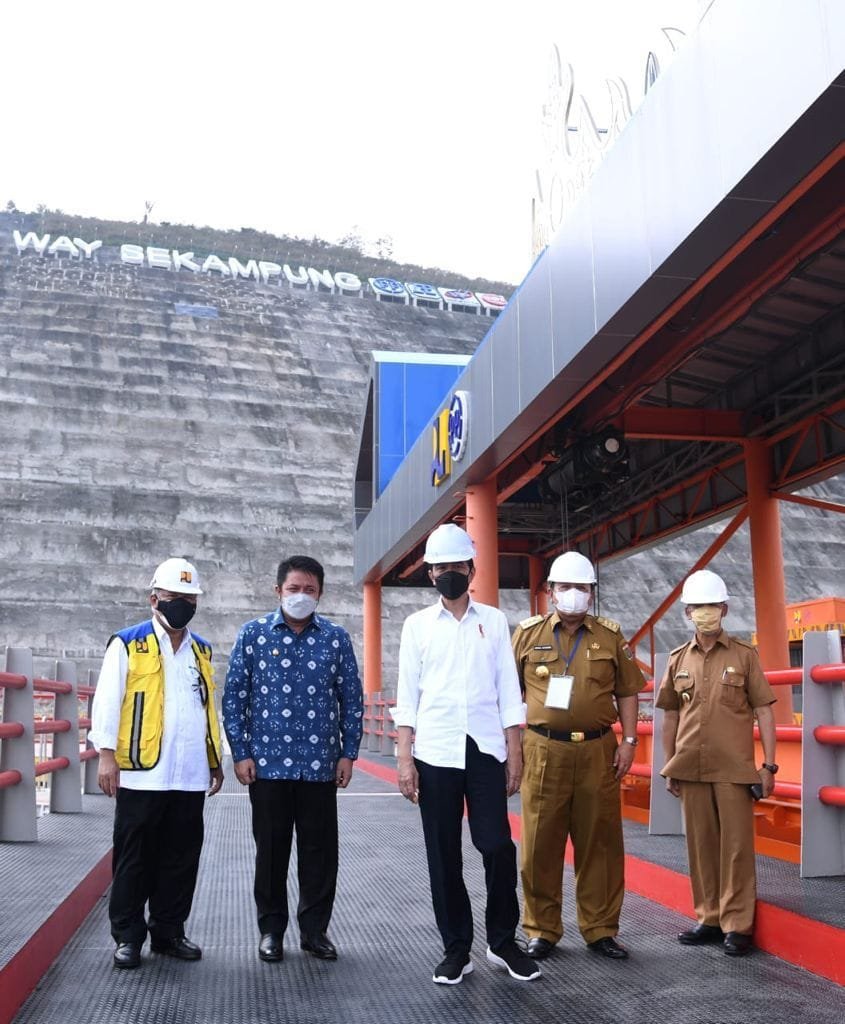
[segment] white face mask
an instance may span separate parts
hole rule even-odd
[[[573,588],[569,588],[562,591],[555,591],[553,595],[555,606],[560,613],[567,614],[585,614],[590,604],[592,595],[590,591],[586,592]]]
[[[294,620],[304,620],[310,617],[316,609],[318,601],[308,594],[301,592],[292,594],[284,595],[282,598],[281,605],[284,613]]]

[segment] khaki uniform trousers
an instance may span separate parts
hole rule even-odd
[[[753,805],[748,785],[725,782],[711,783],[680,781],[692,890],[696,916],[699,923],[719,927],[725,932],[732,931],[748,935],[752,933],[756,896],[756,869],[754,849]]]
[[[618,743],[611,731],[602,738],[576,743],[548,739],[528,729],[524,733],[524,769],[521,789],[522,829],[521,850],[524,909],[523,928],[527,935],[556,943],[563,935],[562,909],[563,856],[568,835],[574,846],[575,884],[578,926],[586,943],[617,934],[624,893],[624,855],[619,786],[611,763]]]

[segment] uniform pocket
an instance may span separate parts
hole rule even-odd
[[[589,660],[588,674],[589,678],[600,683],[611,684],[615,681],[616,673],[616,663],[613,654],[606,650],[592,650],[588,652]]]
[[[736,673],[728,673],[721,679],[719,699],[721,703],[729,707],[739,708],[747,704],[746,689],[746,676]]]

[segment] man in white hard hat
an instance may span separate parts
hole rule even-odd
[[[683,945],[721,944],[726,955],[741,956],[751,949],[756,893],[753,810],[754,796],[768,797],[774,788],[776,734],[772,704],[776,700],[761,667],[756,649],[749,643],[728,635],[721,626],[728,609],[728,594],[723,578],[707,569],[692,573],[685,581],[680,599],[695,634],[691,640],[672,651],[657,697],[656,705],[664,710],[663,743],[666,762],[661,774],[665,777],[668,791],[682,800],[691,879],[697,924],[677,936]],[[760,770],[756,768],[753,735],[755,715],[759,726],[763,760]],[[759,786],[753,796],[750,787]]]
[[[486,919],[487,959],[519,982],[537,979],[541,971],[514,942],[518,918],[516,855],[508,821],[507,798],[518,791],[522,770],[520,726],[525,719],[505,615],[499,609],[475,602],[467,592],[474,577],[475,548],[467,532],[453,524],[443,524],[429,535],[424,556],[430,580],[441,596],[437,604],[408,616],[403,626],[400,646],[398,691],[394,719],[398,728],[398,771],[400,792],[420,807],[435,917],[445,954],[432,973],[435,984],[456,985],[472,970],[473,916],[462,873],[462,821],[465,802],[472,841],[483,857],[487,889]]]
[[[523,750],[525,766],[522,787],[522,876],[524,899],[523,929],[529,938],[527,953],[538,960],[549,956],[563,935],[562,910],[563,855],[568,836],[574,848],[575,890],[579,929],[591,952],[616,960],[626,959],[629,953],[616,939],[624,893],[624,855],[619,784],[630,769],[635,754],[638,693],[646,684],[616,621],[588,614],[593,602],[596,577],[592,562],[576,551],[567,551],[554,560],[547,579],[554,610],[522,621],[513,635],[513,648],[528,710]],[[621,744],[611,730],[618,717],[621,723]]]
[[[118,968],[136,968],[141,963],[141,948],[149,931],[152,951],[184,960],[200,960],[201,949],[185,937],[184,926],[191,908],[203,838],[204,795],[214,795],[222,785],[221,750],[214,692],[211,645],[188,629],[202,591],[196,568],[183,558],[169,558],[158,566],[150,584],[151,618],[115,633],[108,642],[93,703],[90,739],[99,752],[98,783],[105,794],[116,799],[113,846],[113,878],[109,907],[112,935],[117,945],[112,961]]]

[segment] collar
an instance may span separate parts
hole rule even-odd
[[[578,629],[585,628],[590,632],[593,632],[594,626],[594,617],[586,613],[582,622],[573,634],[566,633],[572,636],[577,635]],[[554,617],[553,630],[560,629],[566,632],[565,627],[556,610],[550,613]]]
[[[438,618],[445,614],[454,619],[454,615],[444,606],[442,595],[436,604],[432,608],[435,612],[435,617]],[[470,595],[466,612],[462,619],[467,617],[472,611],[477,616],[479,615],[478,608]]]
[[[726,648],[729,647],[730,637],[722,628],[716,638],[716,644],[720,644]],[[694,633],[691,643],[691,647],[696,647],[700,650],[704,650],[698,642],[698,638],[697,633]]]
[[[169,652],[173,650],[169,635],[154,614],[151,617],[152,626],[156,636],[161,653],[165,651]],[[194,640],[187,626],[184,630],[181,644],[174,654],[179,653],[186,645],[190,646]]]
[[[295,632],[285,619],[281,608],[277,607],[272,615],[270,624],[272,629],[286,629]],[[326,621],[315,612],[312,616],[310,621],[301,632],[304,632],[312,627],[324,632],[326,628]]]

